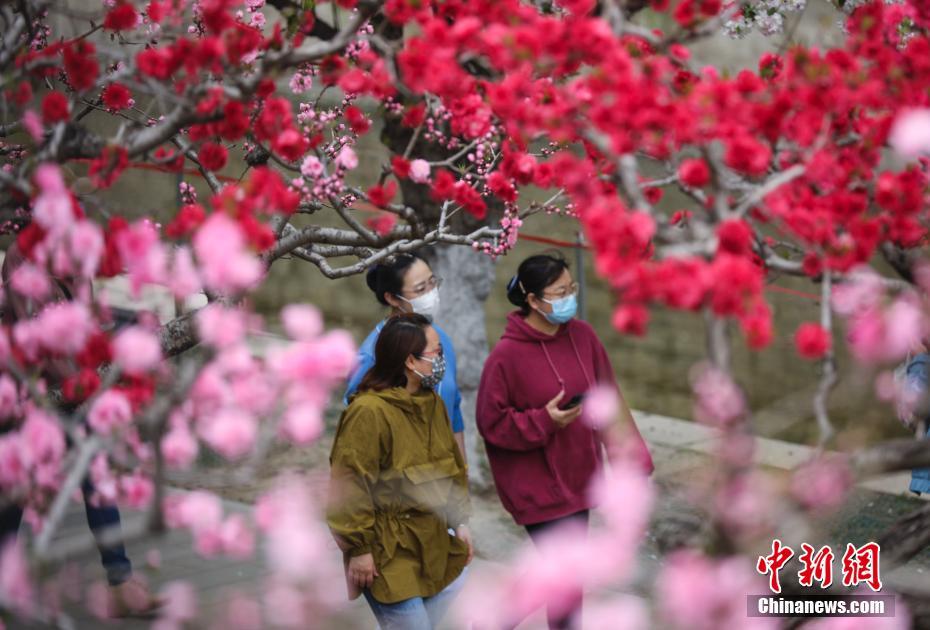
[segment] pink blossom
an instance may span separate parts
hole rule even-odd
[[[319,311],[315,306],[300,304],[291,304],[282,309],[281,314],[282,323],[286,332],[291,338],[302,341],[310,341],[318,337],[323,331],[323,320]]]
[[[33,110],[29,109],[24,112],[22,118],[23,126],[35,142],[39,143],[42,141],[44,132],[40,116]]]
[[[791,491],[795,498],[806,508],[821,511],[828,511],[836,509],[844,503],[849,492],[853,485],[853,477],[848,465],[844,460],[837,457],[830,458],[819,458],[805,464],[797,469],[792,476],[791,483]]]
[[[288,584],[279,582],[272,582],[268,587],[263,599],[265,604],[269,623],[273,626],[292,628],[308,628],[307,609],[301,590]]]
[[[894,122],[889,137],[889,143],[897,152],[906,157],[913,158],[930,152],[930,109],[909,109],[899,113]]]
[[[138,472],[131,475],[123,476],[120,482],[122,492],[121,495],[126,504],[133,509],[142,509],[148,506],[152,499],[154,491],[152,480]]]
[[[168,525],[175,528],[180,527],[188,528],[195,532],[218,528],[222,522],[223,510],[221,501],[215,494],[201,490],[197,490],[178,496],[169,497],[165,506],[165,518]]]
[[[138,326],[133,326],[118,334],[113,343],[114,361],[127,373],[131,375],[142,375],[156,367],[162,358],[160,342],[152,333]]]
[[[34,408],[29,411],[20,431],[22,448],[28,461],[34,464],[40,462],[58,462],[64,454],[66,445],[64,433],[58,421],[40,409]]]
[[[70,248],[73,256],[80,264],[80,275],[84,278],[93,278],[96,273],[105,248],[104,238],[100,228],[94,222],[86,220],[79,220],[74,226],[70,234]]]
[[[411,180],[416,183],[424,184],[429,181],[430,173],[430,166],[428,162],[422,159],[415,159],[410,164],[410,170],[409,175]]]
[[[885,320],[881,311],[876,308],[869,308],[858,313],[850,318],[847,338],[852,354],[861,362],[875,362],[883,360],[886,355],[885,341],[886,337]]]
[[[226,620],[222,621],[222,628],[230,630],[259,630],[263,627],[262,620],[261,607],[259,603],[253,599],[239,593],[235,593],[230,596],[225,605],[227,612]]]
[[[311,179],[315,179],[320,177],[323,174],[324,170],[322,163],[316,156],[308,155],[302,162],[300,171],[303,175]]]
[[[262,497],[256,505],[255,512],[256,523],[268,534],[265,550],[269,565],[280,578],[287,580],[303,580],[315,574],[329,553],[328,535],[312,508],[306,487],[297,478],[289,477],[279,481],[273,490]]]
[[[97,618],[103,620],[109,618],[112,610],[112,596],[109,588],[107,584],[101,580],[96,580],[88,586],[85,598],[86,605],[89,612]]]
[[[694,418],[700,422],[718,426],[729,425],[742,419],[746,411],[746,402],[741,390],[729,375],[711,366],[696,366],[696,371],[692,378],[692,384],[695,396],[694,407]]]
[[[848,317],[861,310],[877,305],[884,294],[884,288],[880,277],[871,268],[859,268],[851,280],[837,286],[833,287],[831,295],[831,305],[837,313]]]
[[[199,431],[201,436],[208,445],[228,459],[236,459],[247,453],[252,447],[256,438],[257,426],[256,420],[238,409],[225,409],[210,417],[201,421]]]
[[[231,557],[241,559],[251,557],[254,552],[255,542],[254,532],[248,525],[244,517],[239,514],[235,514],[226,519],[221,528],[219,533],[224,552]]]
[[[269,381],[268,374],[263,370],[254,369],[244,374],[237,374],[231,381],[231,385],[233,404],[255,417],[262,417],[271,413],[279,399],[279,394],[276,387]]]
[[[716,630],[720,628],[740,628],[746,630],[775,630],[779,624],[775,618],[755,618],[746,616],[746,595],[765,592],[766,586],[745,557],[733,557],[717,561],[709,559],[692,551],[678,551],[669,556],[657,580],[657,600],[662,608],[661,612],[669,627],[693,630]]]
[[[216,304],[212,304],[202,309],[196,314],[198,335],[203,342],[219,349],[230,347],[242,341],[245,336],[247,328],[247,316],[242,310],[234,307],[227,307]]]
[[[18,388],[14,380],[5,372],[0,375],[0,419],[8,419],[19,414],[20,410],[19,397]]]
[[[619,410],[619,397],[615,388],[605,385],[597,385],[586,393],[583,405],[582,414],[585,421],[591,426],[598,429],[604,428],[616,421]]]
[[[201,266],[202,279],[206,286],[222,293],[234,293],[251,288],[260,280],[263,274],[263,267],[258,257],[248,251],[244,233],[238,223],[221,211],[212,214],[197,231],[193,239],[194,251]]]
[[[33,210],[33,218],[52,235],[60,235],[65,233],[75,221],[72,209],[71,200],[57,164],[42,163],[36,170],[36,181],[41,191],[34,203]]]
[[[8,433],[0,436],[0,488],[4,489],[5,494],[10,494],[11,490],[18,489],[28,482],[28,467],[19,433]]]
[[[28,563],[19,540],[15,538],[10,538],[3,542],[3,546],[0,550],[0,604],[14,610],[23,615],[29,615],[33,612],[35,593],[29,570]]]
[[[129,276],[131,291],[137,296],[142,286],[148,284],[154,284],[163,285],[167,283],[168,276],[167,269],[168,255],[164,245],[160,242],[157,230],[153,223],[148,220],[139,220],[118,233],[115,239],[118,251]]]
[[[189,467],[195,459],[199,449],[197,440],[186,426],[179,426],[171,429],[162,439],[161,445],[162,453],[169,468],[183,469]]]
[[[286,411],[282,421],[281,430],[286,437],[298,445],[306,445],[314,441],[323,433],[323,420],[320,408],[316,405],[304,403],[293,406]]]
[[[13,273],[11,280],[11,286],[13,290],[22,295],[34,300],[42,300],[50,292],[50,280],[48,274],[43,270],[32,264],[27,262],[19,266]]]
[[[160,615],[161,619],[177,622],[193,621],[197,615],[197,597],[196,592],[192,585],[185,581],[173,581],[161,589],[161,595],[166,601]]]
[[[734,537],[743,536],[762,536],[773,526],[778,490],[770,476],[760,472],[754,472],[733,478],[718,490],[714,503],[718,517],[723,524]]]
[[[176,249],[174,253],[173,263],[168,285],[173,295],[179,299],[183,299],[202,291],[202,286],[193,259],[190,249],[185,245]]]
[[[37,360],[42,347],[42,332],[39,323],[36,319],[30,319],[28,320],[21,320],[14,325],[12,331],[12,336],[16,347],[28,360],[33,361]]]
[[[51,304],[45,307],[36,320],[37,325],[36,332],[43,347],[51,352],[69,356],[77,353],[84,348],[91,334],[95,331],[97,327],[89,310],[83,303],[70,301]]]
[[[885,343],[886,357],[891,360],[896,360],[904,357],[920,344],[927,330],[927,327],[922,310],[916,296],[912,293],[907,293],[898,297],[887,310],[885,314],[886,323],[885,327],[887,332]]]
[[[356,361],[355,343],[350,334],[344,331],[332,331],[312,342],[296,342],[287,347],[269,352],[268,359],[269,366],[282,378],[297,382],[323,378],[326,382],[334,382],[346,378]]]
[[[116,504],[118,496],[118,484],[115,476],[109,466],[106,455],[102,453],[96,456],[91,464],[90,471],[90,475],[95,491],[93,501],[97,504]]]
[[[358,158],[351,146],[345,145],[340,151],[335,160],[338,165],[347,170],[354,170],[358,165]]]
[[[104,434],[128,426],[132,418],[132,412],[131,405],[128,399],[122,392],[112,389],[108,389],[95,399],[90,408],[88,415],[88,421],[91,427],[98,432]]]

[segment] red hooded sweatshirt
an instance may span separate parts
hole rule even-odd
[[[588,492],[589,482],[603,468],[602,436],[580,418],[560,430],[544,407],[564,388],[563,404],[599,383],[616,386],[615,376],[605,349],[589,324],[574,318],[551,336],[532,328],[517,311],[509,314],[505,332],[491,353],[483,369],[478,395],[476,417],[478,429],[485,441],[491,468],[502,504],[520,525],[544,522],[594,507]],[[646,470],[652,472],[652,460],[639,433],[635,432]]]

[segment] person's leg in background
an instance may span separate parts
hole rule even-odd
[[[94,489],[88,477],[82,484],[82,490],[87,522],[94,536],[112,594],[111,616],[117,617],[150,615],[163,605],[164,601],[153,596],[146,585],[132,576],[132,566],[122,542],[108,543],[101,539],[106,536],[118,535],[121,524],[119,509],[114,505],[94,505],[92,501]]]
[[[92,500],[94,489],[88,477],[82,482],[82,490],[87,522],[97,542],[102,564],[106,572],[108,582],[112,587],[126,582],[132,574],[132,566],[122,542],[106,544],[100,540],[103,535],[112,536],[118,534],[121,523],[119,509],[114,505],[93,505]]]
[[[363,593],[378,622],[380,630],[432,630],[433,626],[422,598],[417,597],[390,604],[381,603],[374,599],[369,589],[365,588]]]
[[[448,585],[442,591],[431,597],[424,598],[423,602],[431,625],[434,629],[444,617],[455,598],[462,589],[465,583],[468,570],[466,566],[460,575]]]
[[[573,597],[567,613],[561,610],[556,611],[547,606],[547,617],[548,625],[551,630],[572,630],[581,628],[581,617],[583,598],[583,592],[579,590]],[[589,518],[589,511],[586,510],[563,517],[554,520],[525,526],[526,531],[538,548],[540,541],[553,531],[561,527],[582,525],[587,530]]]

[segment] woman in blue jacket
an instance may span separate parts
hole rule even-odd
[[[388,317],[402,313],[415,312],[434,319],[440,303],[438,290],[442,280],[434,275],[431,268],[422,257],[414,253],[396,255],[370,268],[367,273],[366,282],[380,303],[391,308]],[[433,328],[439,334],[445,366],[444,374],[436,389],[445,405],[459,450],[465,459],[464,436],[464,425],[461,410],[461,397],[456,378],[456,357],[452,342],[448,335],[434,323]],[[378,323],[359,348],[357,369],[350,378],[344,400],[345,405],[366,374],[374,364],[374,349],[377,338],[385,324],[386,319]]]
[[[930,384],[930,354],[922,353],[917,355],[908,363],[906,372],[907,378],[907,386],[913,390],[921,392],[924,403],[918,406],[919,412],[914,415],[925,420],[926,437],[930,437],[930,416],[926,402],[928,395],[928,384]],[[920,493],[930,492],[930,468],[913,469],[910,487],[911,492]]]

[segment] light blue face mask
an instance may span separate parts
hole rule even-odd
[[[539,312],[551,323],[556,324],[563,324],[569,321],[576,315],[577,307],[576,293],[553,301],[542,299],[552,306],[552,313]]]

